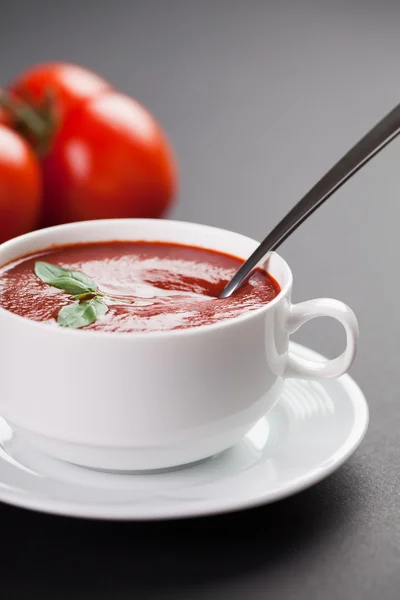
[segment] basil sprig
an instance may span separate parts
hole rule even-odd
[[[106,295],[98,291],[98,287],[96,283],[83,273],[67,269],[42,261],[36,261],[34,269],[35,273],[38,278],[45,283],[64,291],[71,295],[72,304],[63,307],[59,312],[57,318],[57,322],[61,327],[80,328],[95,322],[100,317],[107,313],[108,307],[102,299]]]

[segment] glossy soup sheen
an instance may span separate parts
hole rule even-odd
[[[259,269],[246,284],[229,299],[217,299],[220,292],[242,263],[241,259],[212,250],[163,242],[116,242],[78,244],[59,247],[26,257],[5,266],[0,272],[0,306],[23,317],[56,325],[57,313],[62,307],[71,303],[71,297],[66,293],[40,281],[34,273],[35,260],[40,260],[85,273],[97,283],[99,290],[111,296],[132,300],[132,305],[117,301],[108,302],[109,312],[84,329],[113,332],[149,332],[191,328],[223,321],[262,307],[273,299],[280,291],[278,283],[263,271]]]

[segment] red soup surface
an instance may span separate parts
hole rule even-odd
[[[280,290],[278,283],[262,270],[256,271],[250,280],[230,298],[218,300],[218,295],[243,262],[238,258],[212,250],[170,243],[156,242],[123,242],[86,243],[53,248],[18,260],[3,267],[0,272],[0,306],[18,315],[37,321],[56,324],[57,316],[61,308],[75,302],[68,293],[44,283],[35,275],[34,268],[37,259],[69,269],[82,272],[95,281],[100,291],[105,294],[104,301],[108,306],[108,312],[83,329],[113,332],[141,332],[164,331],[191,328],[223,321],[260,308],[276,297]]]

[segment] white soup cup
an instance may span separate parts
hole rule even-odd
[[[0,414],[18,434],[43,451],[57,458],[87,467],[111,470],[153,470],[188,464],[224,451],[240,440],[252,426],[274,406],[282,393],[286,378],[337,378],[349,369],[355,356],[358,334],[357,320],[351,309],[338,300],[328,299],[311,300],[295,305],[291,304],[292,274],[288,265],[278,254],[273,254],[264,267],[279,283],[281,290],[278,296],[262,308],[219,323],[168,332],[114,333],[68,329],[26,319],[0,308],[0,353],[1,375]],[[240,234],[202,225],[164,220],[133,219],[83,222],[43,229],[11,240],[0,246],[0,266],[23,256],[58,245],[109,240],[143,240],[182,243],[229,253],[246,260],[259,243]],[[322,316],[337,319],[346,331],[346,346],[340,357],[322,362],[305,361],[290,350],[289,338],[305,321]]]

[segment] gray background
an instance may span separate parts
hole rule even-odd
[[[0,82],[4,82],[34,62],[63,59],[90,67],[150,107],[168,131],[180,160],[182,187],[174,217],[233,229],[259,239],[364,132],[400,101],[400,2],[386,0],[334,2],[237,0],[45,1],[2,0],[0,26]],[[398,599],[400,595],[400,526],[399,503],[400,438],[398,309],[399,265],[400,142],[395,142],[350,182],[295,234],[281,250],[295,271],[295,301],[321,295],[337,297],[351,304],[359,318],[361,330],[360,352],[351,373],[365,390],[370,405],[371,423],[365,442],[345,467],[315,488],[278,504],[216,519],[152,525],[89,523],[39,515],[0,505],[0,587],[10,599],[15,597],[125,599],[223,598],[257,600],[268,597],[302,600],[323,599]],[[340,328],[321,322],[304,327],[297,339],[333,357],[344,342]]]

